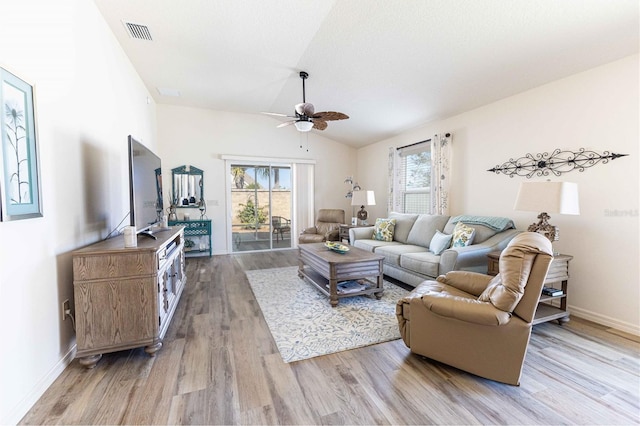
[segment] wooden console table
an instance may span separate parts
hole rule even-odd
[[[175,310],[186,282],[184,255],[184,236],[182,227],[174,227],[168,230],[154,233],[157,239],[138,236],[137,247],[125,248],[123,236],[101,241],[73,252],[73,265],[77,350],[76,356],[85,367],[92,369],[105,353],[141,347],[152,357],[162,345],[162,341]]]
[[[562,295],[556,296],[549,296],[542,294],[536,312],[532,325],[544,322],[555,320],[561,325],[569,321],[570,312],[567,309],[567,296],[569,273],[569,263],[573,256],[563,254],[559,254],[554,256],[543,286],[556,288],[562,290]],[[497,275],[499,272],[499,257],[501,252],[497,251],[488,254],[488,275]]]

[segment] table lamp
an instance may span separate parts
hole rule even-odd
[[[357,214],[357,217],[359,221],[359,225],[367,225],[368,212],[365,210],[365,206],[376,205],[374,191],[370,190],[362,190],[360,191],[354,191],[352,196],[351,205],[354,206],[360,205],[361,207]]]
[[[551,242],[559,240],[558,228],[548,223],[550,217],[547,213],[554,213],[574,215],[580,215],[579,207],[578,188],[577,183],[565,182],[556,182],[547,181],[543,182],[521,182],[514,208],[516,210],[541,212],[537,217],[539,221],[530,225],[527,230],[531,232],[537,232],[545,235]]]

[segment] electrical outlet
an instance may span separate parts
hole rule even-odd
[[[67,299],[62,302],[62,319],[63,321],[66,320],[68,315],[67,312],[68,310],[70,313],[70,304],[69,299]]]

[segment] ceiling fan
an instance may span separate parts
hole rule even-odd
[[[299,132],[308,132],[313,128],[319,130],[323,130],[327,128],[327,121],[341,120],[350,118],[346,114],[333,111],[317,112],[316,114],[313,104],[306,102],[305,85],[305,81],[309,76],[307,72],[301,71],[299,74],[302,80],[303,96],[303,103],[295,105],[295,116],[277,113],[271,113],[265,112],[264,114],[283,117],[294,118],[292,120],[285,122],[277,126],[278,128],[288,126],[293,124]]]

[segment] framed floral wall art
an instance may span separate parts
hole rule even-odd
[[[42,216],[40,183],[35,116],[34,87],[24,81],[4,68],[0,68],[0,127],[2,131],[0,148],[0,220],[5,221],[32,218]]]

